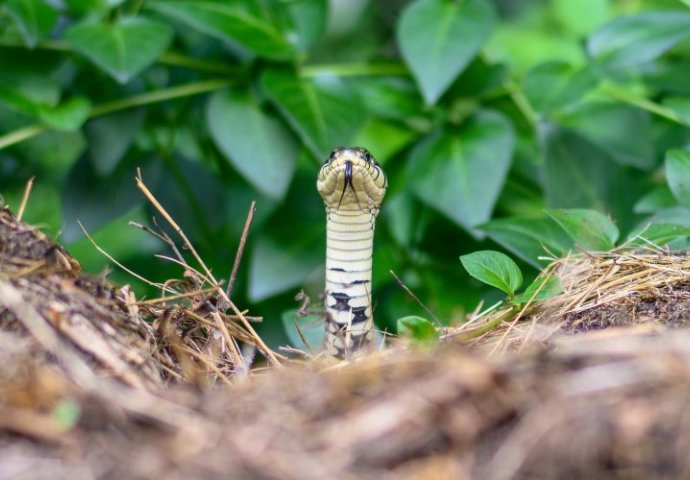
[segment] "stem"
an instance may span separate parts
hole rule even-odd
[[[12,145],[33,137],[49,129],[45,125],[36,124],[19,129],[2,136],[0,136],[0,150]]]
[[[459,337],[462,341],[466,341],[471,339],[476,338],[490,331],[495,328],[503,322],[511,318],[516,313],[516,309],[512,307],[504,313],[498,316],[494,319],[478,328],[467,333]]]
[[[622,92],[612,88],[604,86],[602,88],[602,92],[611,97],[622,102],[632,105],[662,117],[686,127],[690,125],[685,119],[678,115],[672,110],[645,98],[642,98]]]
[[[352,76],[387,76],[410,75],[407,69],[403,64],[397,63],[390,63],[388,64],[380,64],[376,65],[368,64],[336,64],[314,65],[306,66],[301,69],[300,76],[304,78],[310,78],[325,74],[343,77]]]
[[[223,79],[213,79],[169,88],[140,94],[120,99],[93,107],[88,118],[90,119],[120,111],[173,99],[186,97],[217,90],[228,86],[233,82]],[[40,124],[35,124],[14,131],[0,137],[0,150],[33,137],[48,130],[47,126]]]
[[[177,98],[181,98],[200,94],[221,89],[230,85],[231,81],[223,79],[216,79],[177,86],[136,95],[98,105],[93,108],[89,118],[92,118],[127,109],[164,101]]]

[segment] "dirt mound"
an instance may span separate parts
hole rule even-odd
[[[329,365],[319,361],[285,363],[246,374],[219,340],[227,338],[214,319],[219,315],[232,341],[256,344],[239,319],[216,308],[224,299],[189,295],[184,306],[145,307],[125,289],[116,289],[102,278],[85,276],[67,252],[5,210],[0,210],[0,478],[237,478],[296,479],[423,478],[529,479],[536,478],[682,478],[690,476],[690,406],[690,332],[676,328],[685,325],[685,259],[668,254],[624,254],[638,259],[621,267],[621,257],[591,257],[588,274],[581,257],[550,268],[563,282],[564,294],[509,317],[483,319],[431,350],[416,350],[400,346],[343,364]],[[619,309],[615,321],[587,322],[598,309]],[[605,268],[600,263],[612,262],[619,266],[618,272]],[[480,329],[493,321],[494,329]]]

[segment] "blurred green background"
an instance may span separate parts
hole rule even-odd
[[[258,206],[234,295],[237,304],[264,318],[261,332],[272,345],[289,343],[284,324],[291,325],[296,293],[304,287],[316,303],[322,290],[325,224],[323,206],[315,188],[315,175],[331,148],[355,144],[369,149],[389,174],[390,187],[377,227],[374,273],[375,312],[379,328],[391,330],[402,315],[427,315],[394,281],[392,269],[444,323],[461,322],[481,299],[489,306],[502,295],[472,279],[462,268],[458,256],[480,249],[502,250],[517,259],[528,280],[552,257],[577,247],[610,248],[644,232],[644,244],[685,247],[690,221],[690,134],[690,11],[687,0],[569,0],[254,0],[216,1],[112,0],[0,0],[0,194],[13,210],[18,207],[27,178],[37,176],[25,219],[55,236],[93,273],[102,272],[109,263],[84,237],[77,223],[79,219],[102,247],[127,267],[156,282],[182,276],[180,267],[153,256],[166,250],[160,242],[127,224],[131,220],[150,225],[154,212],[134,185],[135,170],[140,167],[145,182],[188,235],[217,277],[227,279],[251,200]],[[587,243],[587,235],[598,229],[589,212],[552,209],[592,209],[611,217],[616,230],[601,242]],[[157,293],[115,267],[110,277],[151,298]]]

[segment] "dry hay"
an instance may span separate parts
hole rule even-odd
[[[445,329],[444,338],[464,342],[493,352],[519,349],[533,342],[548,343],[554,336],[587,332],[618,327],[638,326],[645,329],[686,327],[690,322],[690,257],[684,252],[669,252],[661,250],[622,250],[603,253],[582,253],[552,262],[540,276],[543,280],[555,275],[562,285],[564,291],[549,300],[529,302],[521,308],[505,305],[485,314],[475,312],[464,325]]]
[[[187,280],[168,283],[180,294],[167,301],[136,302],[127,290],[115,289],[102,278],[84,276],[68,253],[4,209],[0,213],[0,478],[250,478],[271,479],[466,478],[489,479],[575,478],[684,478],[690,475],[690,331],[668,329],[685,325],[686,257],[661,252],[573,256],[549,268],[562,279],[566,291],[545,303],[531,303],[523,312],[502,311],[483,316],[464,329],[449,330],[446,344],[426,351],[399,347],[330,368],[318,362],[296,363],[246,374],[236,349],[242,343],[263,348],[234,309],[226,314],[223,295],[203,286],[204,273],[186,267]],[[500,346],[504,355],[490,355]]]

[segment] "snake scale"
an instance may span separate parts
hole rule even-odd
[[[325,304],[326,310],[326,353],[334,357],[345,358],[373,341],[374,331],[371,296],[373,245],[375,221],[387,188],[387,179],[379,164],[366,149],[358,147],[334,149],[318,173],[317,188],[325,203],[327,218],[326,274]]]

